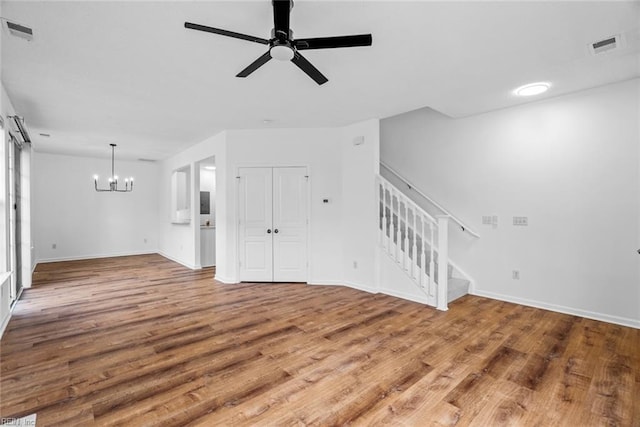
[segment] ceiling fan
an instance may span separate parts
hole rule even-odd
[[[235,76],[245,78],[273,58],[280,60],[292,62],[310,77],[320,86],[329,80],[304,57],[300,54],[300,50],[320,49],[369,46],[373,43],[371,34],[366,34],[328,37],[297,39],[293,39],[293,33],[290,27],[290,12],[293,7],[293,0],[272,0],[274,21],[271,38],[267,39],[188,22],[184,24],[185,28],[212,33],[262,44],[269,45],[269,50]]]

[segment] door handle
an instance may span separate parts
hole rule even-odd
[[[267,229],[267,234],[270,234],[271,233],[271,229]]]
[[[278,229],[274,229],[274,233],[278,234],[277,233],[280,231]]]

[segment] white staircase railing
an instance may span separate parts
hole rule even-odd
[[[462,231],[467,233],[476,238],[480,237],[478,233],[473,230],[465,223],[446,209],[439,203],[419,189],[405,177],[386,163],[380,160],[380,166],[401,182],[402,182],[404,186],[412,192],[419,196],[421,199],[425,201],[443,215],[449,216],[451,221],[456,224]]]
[[[447,310],[448,280],[449,275],[448,236],[449,216],[445,215],[434,217],[418,206],[385,178],[378,176],[376,184],[377,188],[379,216],[378,228],[381,247],[413,280],[424,292],[427,296],[428,304],[433,305],[440,310]]]

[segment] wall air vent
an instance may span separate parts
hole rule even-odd
[[[156,161],[157,160],[145,158],[138,158],[138,161],[145,162],[155,163]]]
[[[17,37],[30,41],[33,39],[33,31],[31,28],[12,22],[7,20],[3,20],[5,26],[10,34]]]
[[[593,55],[597,55],[619,49],[621,46],[621,39],[619,35],[615,35],[599,41],[590,44],[589,49]]]

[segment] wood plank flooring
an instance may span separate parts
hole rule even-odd
[[[139,256],[38,265],[32,289],[26,290],[0,343],[0,417],[18,417],[37,412],[38,426],[125,425],[207,426],[318,425],[596,426],[640,426],[640,330],[467,295],[451,304],[448,313],[385,295],[373,295],[343,287],[326,287],[295,284],[250,284],[224,285],[213,281],[213,269],[191,271],[158,255]]]

